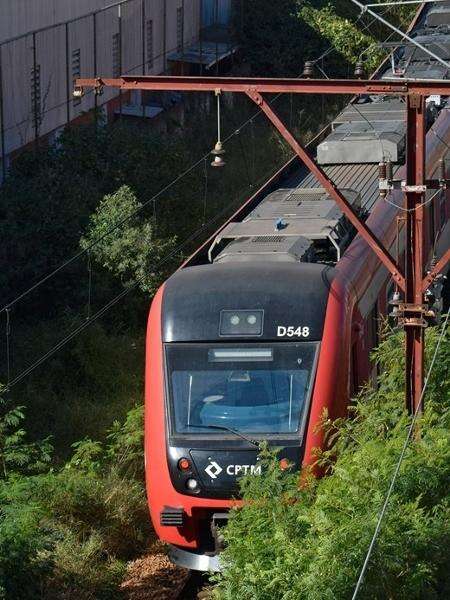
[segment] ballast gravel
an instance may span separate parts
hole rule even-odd
[[[166,554],[165,546],[160,542],[156,542],[150,547],[148,555],[129,563],[126,577],[121,586],[123,592],[126,600],[176,600],[182,591],[189,577],[189,571],[183,568],[177,567],[170,562]]]

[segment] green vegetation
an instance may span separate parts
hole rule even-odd
[[[345,60],[350,65],[354,65],[360,57],[364,62],[364,67],[368,73],[373,72],[380,63],[384,56],[384,51],[377,47],[377,43],[375,39],[366,33],[363,33],[359,27],[349,19],[338,16],[330,4],[322,8],[316,8],[310,4],[306,4],[300,8],[298,15],[302,19],[320,35],[321,39],[327,40]]]
[[[153,268],[174,248],[176,238],[160,239],[155,237],[156,221],[155,216],[146,222],[142,222],[136,214],[142,210],[142,204],[138,202],[135,195],[128,186],[123,186],[113,194],[105,196],[90,219],[90,225],[87,235],[81,239],[80,244],[83,250],[92,248],[91,253],[94,259],[120,279],[123,285],[138,282],[142,291],[154,294],[159,281],[160,272],[156,275]],[[114,236],[107,235],[115,226],[117,230]]]
[[[241,43],[248,69],[253,75],[299,76],[306,60],[316,60],[326,52],[326,59],[318,61],[317,65],[330,75],[344,77],[352,74],[354,66],[359,58],[363,59],[366,72],[371,73],[387,53],[378,47],[378,42],[392,37],[392,32],[369,15],[361,15],[354,4],[337,0],[282,0],[278,3],[267,0],[247,0],[244,4]],[[404,5],[378,11],[393,24],[407,29],[417,7],[413,5]],[[324,74],[317,70],[315,75],[321,78]],[[334,50],[328,53],[329,48]]]
[[[0,598],[15,600],[52,599],[60,598],[78,600],[119,598],[119,584],[124,574],[126,561],[144,551],[148,545],[151,535],[142,480],[142,439],[143,435],[142,408],[136,408],[130,411],[124,423],[115,422],[104,444],[87,439],[74,445],[72,458],[61,468],[50,468],[51,452],[48,440],[40,443],[28,443],[21,427],[24,415],[21,409],[6,409],[6,415],[0,419],[0,455],[4,469],[0,481]]]
[[[400,334],[386,336],[374,356],[380,371],[378,390],[368,386],[356,399],[351,420],[330,423],[324,416],[324,424],[333,447],[318,456],[319,463],[330,475],[318,481],[307,477],[300,490],[298,475],[281,471],[275,457],[267,450],[263,455],[266,473],[262,478],[247,476],[241,483],[245,506],[235,511],[225,532],[228,545],[224,555],[226,569],[214,594],[221,600],[300,600],[347,599],[351,597],[371,539],[380,510],[404,442],[409,420],[403,409],[403,346]],[[447,550],[450,540],[450,496],[448,486],[450,474],[450,334],[449,328],[432,373],[426,398],[426,411],[419,424],[419,434],[408,448],[359,597],[372,600],[399,599],[448,598],[450,593],[450,558]],[[427,332],[427,350],[430,358],[439,333],[433,328]]]
[[[215,144],[215,111],[212,95],[186,96],[159,132],[145,122],[104,124],[100,117],[85,126],[66,129],[55,144],[19,156],[0,192],[0,229],[3,250],[0,256],[0,283],[4,305],[68,258],[83,253],[10,310],[10,376],[11,380],[123,290],[134,288],[124,299],[11,390],[0,403],[0,600],[96,600],[121,598],[118,588],[127,561],[145,551],[151,536],[143,486],[142,431],[143,352],[146,314],[153,294],[162,280],[264,181],[292,155],[265,119],[246,98],[223,97],[223,129],[227,165],[225,170],[209,168],[210,157],[200,160]],[[406,423],[400,412],[399,387],[392,387],[385,405],[370,391],[367,406],[359,399],[354,425],[338,424],[339,440],[335,448],[343,455],[334,465],[332,453],[321,458],[334,475],[298,493],[294,476],[281,476],[268,457],[271,476],[267,480],[243,482],[245,496],[263,500],[257,515],[255,502],[236,514],[229,528],[228,568],[217,592],[227,598],[276,598],[277,591],[310,585],[324,569],[323,588],[313,597],[326,598],[341,556],[347,561],[333,590],[348,590],[369,531],[358,527],[372,519],[399,443],[397,433]],[[326,71],[342,76],[350,72],[360,53],[370,46],[372,61],[377,55],[372,41],[384,32],[376,24],[362,34],[359,27],[368,23],[342,2],[245,1],[242,47],[245,62],[240,68],[254,75],[299,75],[305,60],[317,57],[332,44],[338,49],[326,59]],[[302,98],[294,95],[277,98],[272,106],[304,142],[310,140],[336,114],[346,98]],[[412,564],[434,527],[433,545],[441,539],[440,475],[425,464],[419,482],[429,476],[433,491],[418,499],[412,478],[404,501],[418,504],[408,557]],[[356,465],[359,447],[350,437],[369,435],[363,424],[372,422],[379,433],[365,464],[381,458],[379,478],[375,469],[367,480]],[[425,556],[417,572],[431,591],[442,578],[434,565],[443,567],[432,544],[434,563]],[[435,408],[424,420],[424,431],[433,431],[430,451],[444,442],[438,431],[442,414]],[[333,484],[344,499],[354,503],[355,523],[343,520],[344,509],[334,509]],[[386,567],[387,581],[410,566],[392,557],[388,566],[377,556],[372,564]],[[374,495],[363,516],[359,484]],[[347,464],[356,486],[346,491],[346,479],[338,470]],[[322,552],[316,555],[306,543],[314,535]],[[427,461],[426,435],[419,446]],[[284,495],[303,501],[284,504]],[[2,369],[0,380],[8,382],[7,368]],[[271,545],[267,544],[262,532],[270,532]],[[398,549],[390,536],[383,543]],[[196,232],[195,240],[180,245]],[[386,530],[396,532],[394,521]]]

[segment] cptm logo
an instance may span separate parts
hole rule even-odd
[[[218,464],[217,462],[213,461],[211,461],[209,465],[205,468],[205,472],[213,479],[216,479],[220,474],[223,470]]]
[[[257,475],[261,475],[261,465],[228,465],[226,468],[226,474],[229,476],[248,475],[246,474]],[[213,479],[215,479],[222,473],[224,469],[216,462],[211,460],[210,464],[205,468],[205,472]]]

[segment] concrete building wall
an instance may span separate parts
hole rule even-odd
[[[86,14],[114,3],[115,0],[3,0],[0,4],[0,42],[13,37],[25,34],[28,32],[72,19]]]
[[[183,10],[183,43],[188,44],[198,40],[200,25],[200,0],[128,0],[119,7],[108,7],[114,0],[4,0],[0,5],[0,45],[1,82],[0,121],[2,135],[0,141],[1,158],[7,159],[10,155],[39,137],[45,136],[91,109],[97,100],[98,105],[109,103],[117,96],[117,92],[105,89],[103,95],[96,99],[90,90],[81,100],[72,98],[73,79],[77,77],[91,77],[98,75],[109,77],[121,74],[161,74],[167,67],[165,55],[176,49],[180,41],[180,11]],[[23,36],[9,41],[13,36]]]

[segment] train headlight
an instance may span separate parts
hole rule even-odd
[[[251,310],[245,309],[243,310],[222,310],[220,316],[220,325],[219,332],[220,336],[237,336],[242,337],[249,336],[261,336],[263,332],[263,325],[264,311],[260,309]]]
[[[187,489],[191,491],[195,491],[197,490],[199,486],[197,480],[192,478],[191,478],[186,481],[186,485]]]

